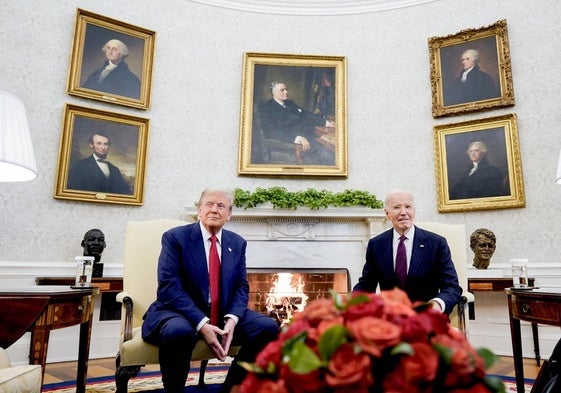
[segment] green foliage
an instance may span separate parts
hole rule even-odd
[[[383,207],[383,202],[377,199],[376,196],[366,191],[356,190],[347,190],[337,193],[325,190],[321,190],[309,189],[302,191],[291,192],[282,187],[272,187],[266,189],[262,188],[258,188],[253,192],[237,188],[234,191],[235,201],[234,203],[236,207],[241,207],[245,209],[256,207],[260,204],[268,202],[272,204],[274,208],[282,208],[295,209],[299,206],[314,209],[326,208],[330,206],[335,207],[363,206],[375,209]]]

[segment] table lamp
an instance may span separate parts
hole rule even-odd
[[[33,180],[37,176],[37,172],[35,160],[27,118],[24,105],[20,99],[13,95],[4,91],[0,90],[0,182],[17,182]]]

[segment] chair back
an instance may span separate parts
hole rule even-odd
[[[415,225],[421,228],[435,233],[445,237],[449,246],[452,258],[457,272],[459,283],[463,291],[466,291],[468,287],[467,272],[466,230],[464,224],[448,224],[433,222],[416,222]]]
[[[464,224],[448,224],[433,222],[418,222],[414,224],[423,229],[433,232],[442,236],[446,239],[450,249],[452,259],[457,273],[459,284],[462,289],[462,299],[458,305],[451,313],[450,318],[452,325],[460,329],[464,334],[468,335],[468,319],[465,315],[465,304],[474,302],[474,295],[468,291],[467,260],[466,245],[466,232]]]
[[[143,316],[150,305],[156,298],[157,287],[158,283],[157,276],[157,268],[161,247],[161,239],[164,232],[171,228],[187,224],[185,221],[174,219],[156,219],[144,221],[129,221],[126,226],[124,257],[123,282],[124,292],[129,293],[134,301],[132,327],[141,326]]]

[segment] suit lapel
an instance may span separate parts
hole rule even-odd
[[[194,261],[193,266],[195,276],[198,277],[205,299],[209,299],[209,280],[208,263],[206,263],[206,255],[204,245],[205,239],[203,239],[199,222],[193,224],[193,231],[191,232],[190,241],[191,245],[188,249],[192,250],[192,260]],[[205,263],[198,263],[195,261],[205,261]]]

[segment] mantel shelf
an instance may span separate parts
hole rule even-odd
[[[317,209],[303,208],[289,209],[266,207],[257,207],[248,209],[236,208],[233,209],[232,220],[240,219],[277,218],[307,218],[330,219],[354,219],[368,221],[383,221],[386,219],[383,209],[374,209],[362,207],[323,208]],[[197,211],[196,207],[185,207],[185,214],[193,221],[197,220]]]

